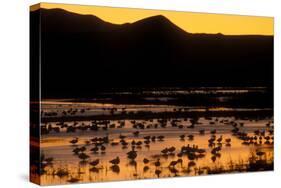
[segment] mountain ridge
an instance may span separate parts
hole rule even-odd
[[[117,26],[121,26],[130,25],[147,20],[155,18],[158,18],[155,20],[163,20],[166,22],[170,22],[168,23],[172,24],[177,27],[183,31],[188,34],[199,35],[209,35],[228,36],[234,36],[232,37],[239,36],[250,36],[255,37],[259,36],[266,37],[273,37],[273,35],[254,34],[242,34],[238,35],[232,34],[224,34],[219,32],[217,33],[210,33],[198,32],[192,33],[185,30],[175,24],[170,20],[166,17],[162,15],[161,14],[147,17],[141,19],[130,23],[128,22],[127,22],[120,24],[112,23],[104,20],[92,14],[81,14],[69,11],[59,8],[48,9],[44,8],[40,8],[40,9],[32,11],[32,12],[41,11],[51,12],[52,11],[56,12],[60,12],[64,14],[68,14],[78,16],[87,17],[91,17],[103,22]]]
[[[119,24],[112,24],[92,15],[82,15],[54,9],[41,9],[31,13],[31,23],[36,21],[36,16],[40,15],[42,36],[41,41],[42,65],[43,69],[42,76],[42,95],[46,97],[59,95],[60,96],[87,96],[104,89],[113,88],[177,86],[187,87],[191,85],[199,86],[204,85],[260,85],[273,86],[273,36],[247,35],[243,36],[216,34],[195,34],[186,32],[161,15],[145,18],[132,23]],[[31,27],[31,33],[35,29]]]

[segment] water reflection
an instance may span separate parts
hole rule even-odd
[[[43,125],[48,127],[48,134],[43,135],[41,142],[42,152],[44,155],[45,166],[41,178],[43,184],[51,184],[96,181],[164,177],[207,174],[242,171],[248,171],[269,168],[273,161],[273,122],[271,118],[257,119],[241,119],[233,117],[202,117],[195,119],[188,118],[168,119],[126,120],[95,121],[57,122],[49,122]],[[75,132],[68,132],[68,127],[75,127]],[[59,133],[55,131],[57,126],[60,130]],[[91,129],[92,126],[96,126],[96,129]]]
[[[186,90],[180,88],[132,92],[124,92],[104,93],[100,97],[84,100],[67,99],[43,100],[41,104],[42,109],[41,114],[42,119],[41,130],[41,172],[40,176],[42,184],[53,184],[136,179],[184,176],[192,176],[210,174],[273,170],[273,147],[274,141],[273,110],[269,98],[270,92],[260,86],[250,88],[197,88]]]

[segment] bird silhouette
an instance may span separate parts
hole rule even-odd
[[[114,165],[118,165],[120,162],[120,158],[117,156],[116,158],[110,161],[109,162]]]

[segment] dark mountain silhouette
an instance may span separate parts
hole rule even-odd
[[[35,32],[41,31],[41,67],[42,97],[90,97],[99,91],[117,88],[121,89],[151,87],[166,87],[213,86],[273,86],[273,36],[261,36],[255,35],[233,36],[218,34],[193,34],[186,32],[161,15],[143,19],[133,23],[127,23],[119,25],[106,22],[97,17],[90,15],[80,15],[60,9],[40,9],[31,13],[31,50],[36,47],[39,37]],[[42,27],[38,29],[40,21]]]

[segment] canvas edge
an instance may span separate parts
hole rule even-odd
[[[29,167],[30,165],[29,174],[29,181],[37,185],[41,185],[40,174],[41,169],[40,156],[41,156],[40,149],[40,101],[40,59],[40,12],[34,14],[34,11],[41,9],[41,3],[30,6],[29,17],[30,23],[29,27],[30,29],[29,33],[30,37],[29,46],[30,52],[30,62],[29,66],[30,73],[29,78],[30,88],[30,113],[29,117],[30,127],[30,145],[29,158],[30,162]]]

